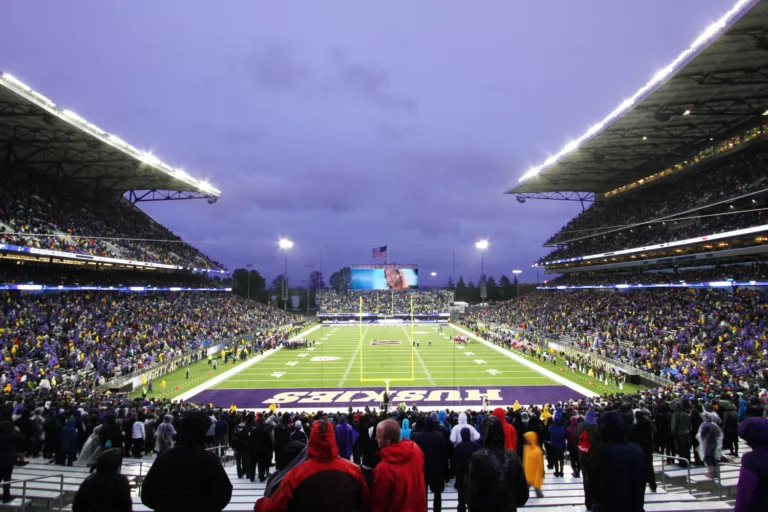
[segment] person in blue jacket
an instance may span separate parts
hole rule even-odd
[[[411,438],[411,434],[412,430],[410,427],[410,423],[408,418],[404,418],[402,422],[401,431],[401,440],[410,440]]]
[[[61,450],[67,466],[73,466],[73,461],[74,463],[77,447],[77,434],[76,419],[73,416],[66,421],[66,425],[62,429],[60,435]]]
[[[564,477],[564,456],[566,445],[566,430],[562,423],[562,413],[558,416],[556,415],[553,425],[549,429],[550,437],[548,451],[551,451],[551,460],[554,466],[554,477]]]

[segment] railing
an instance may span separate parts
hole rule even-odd
[[[229,447],[227,444],[215,444],[217,445],[206,449],[206,451],[211,451],[218,456],[223,467],[226,462],[226,452]]]
[[[629,375],[638,375],[660,386],[669,386],[675,384],[672,381],[656,375],[629,364],[613,359],[581,346],[575,343],[570,335],[562,335],[557,338],[557,342],[567,346],[569,350],[574,350],[585,355],[596,358],[604,363],[620,369]],[[497,324],[489,323],[489,327],[491,331],[502,332],[509,334],[517,334],[519,331],[506,327],[501,326]],[[537,336],[542,335],[534,332],[530,334]]]
[[[27,482],[46,480],[54,478],[59,478],[59,493],[58,502],[59,500],[58,510],[62,511],[64,507],[63,503],[64,489],[63,490],[64,482],[64,474],[57,474],[55,475],[50,475],[26,478],[2,482],[2,485],[7,485],[22,484],[22,493],[21,497],[22,503],[20,510],[25,511],[27,507]]]
[[[722,482],[722,473],[719,468],[722,466],[729,466],[742,468],[742,464],[728,463],[722,463],[722,462],[717,465],[715,470],[716,474],[719,499],[722,500],[722,491],[723,487]],[[713,481],[714,483],[714,478]]]
[[[95,388],[97,390],[101,391],[112,388],[117,388],[121,387],[133,379],[145,374],[149,375],[154,379],[171,372],[175,370],[175,365],[181,361],[191,358],[191,350],[160,362],[154,364],[147,368],[137,370],[128,374],[116,377]],[[229,347],[232,343],[242,339],[252,340],[254,336],[259,335],[261,331],[252,331],[247,334],[216,340],[212,346],[219,345],[223,347]],[[165,367],[173,367],[166,372],[160,371]],[[286,327],[286,324],[278,328],[279,331]],[[293,324],[287,324],[288,328],[292,328]],[[200,350],[204,348],[202,346],[194,350]]]
[[[666,460],[669,458],[686,461],[687,478],[686,481],[689,493],[693,492],[690,469],[691,471],[691,461],[685,458],[663,454],[659,454],[654,452],[653,455],[655,457],[662,457],[662,486],[666,491],[666,476],[665,472]]]
[[[124,466],[139,466],[139,473],[136,479],[136,490],[140,493],[141,488],[143,481],[144,474],[143,470],[143,466],[145,463],[142,459],[133,461],[123,458],[121,464],[121,469],[123,465]],[[151,461],[146,463],[150,466],[152,465]]]

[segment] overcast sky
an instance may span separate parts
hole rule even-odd
[[[371,247],[388,244],[394,262],[420,264],[423,284],[434,270],[440,283],[452,273],[452,247],[456,246],[456,274],[477,282],[481,260],[473,242],[488,237],[492,247],[484,254],[486,273],[497,276],[520,267],[527,282],[537,278],[530,264],[548,251],[541,244],[581,209],[580,204],[533,200],[522,204],[503,194],[529,167],[540,163],[614,108],[678,54],[710,23],[731,7],[732,0],[647,0],[636,2],[609,0],[520,2],[507,0],[472,2],[454,0],[369,2],[351,1],[280,2],[176,0],[120,2],[68,0],[64,2],[8,2],[2,7],[3,28],[0,32],[0,70],[10,72],[61,105],[198,178],[206,178],[223,193],[215,206],[200,200],[147,204],[144,211],[231,269],[250,262],[269,279],[282,272],[283,258],[275,242],[283,235],[296,243],[289,256],[289,274],[296,280],[308,265],[321,266],[326,276],[344,264],[371,263]]]

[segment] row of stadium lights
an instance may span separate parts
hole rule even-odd
[[[739,14],[745,7],[755,2],[755,0],[739,0],[722,17],[708,27],[694,40],[692,44],[668,65],[660,70],[643,86],[632,96],[624,101],[601,121],[593,125],[581,136],[577,139],[569,142],[557,153],[549,157],[543,164],[528,169],[517,181],[522,182],[534,177],[547,168],[552,166],[564,157],[573,152],[596,135],[619,117],[630,110],[656,87],[665,81],[677,70],[678,66],[717,37],[732,18]],[[768,116],[768,110],[762,114]],[[643,136],[643,140],[647,140],[647,136]]]
[[[690,109],[686,109],[682,114],[683,116],[687,116],[691,115],[692,111]],[[768,109],[762,113],[762,116],[768,116]],[[643,135],[642,140],[647,142],[648,138],[648,137]],[[710,137],[709,141],[713,141],[715,139],[712,137]]]
[[[128,153],[145,163],[180,180],[197,187],[202,191],[216,195],[220,194],[220,191],[212,186],[206,180],[197,180],[180,168],[174,168],[165,163],[148,151],[143,151],[129,144],[115,135],[109,133],[86,120],[71,110],[61,108],[51,100],[33,89],[22,81],[7,73],[0,73],[0,82],[4,82],[17,91],[21,93],[40,107],[72,124],[116,148]]]

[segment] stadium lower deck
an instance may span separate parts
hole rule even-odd
[[[388,385],[391,404],[424,407],[464,406],[479,409],[486,395],[491,405],[534,404],[554,403],[563,400],[583,398],[588,391],[521,357],[491,344],[458,327],[429,324],[369,325],[316,326],[301,336],[309,345],[278,349],[232,369],[208,382],[209,389],[183,396],[199,403],[211,403],[216,407],[228,407],[235,403],[238,408],[264,409],[273,403],[284,407],[317,408],[379,407]],[[468,341],[456,341],[457,335]]]

